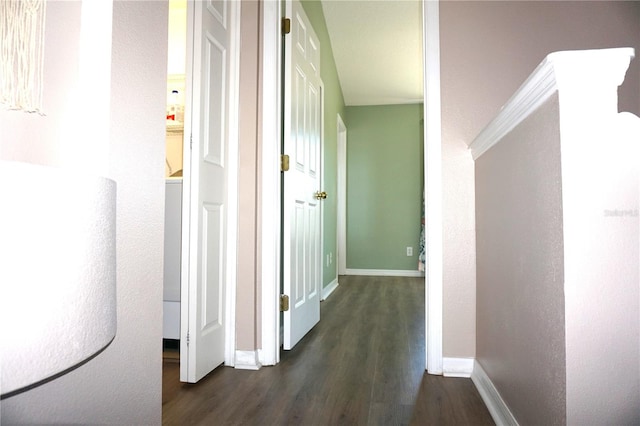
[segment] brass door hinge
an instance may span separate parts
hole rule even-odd
[[[290,33],[291,26],[291,22],[289,18],[282,18],[281,28],[283,36]]]
[[[285,154],[286,155],[281,155],[281,171],[284,172],[288,171],[290,166],[289,156]]]
[[[282,294],[281,296],[280,294],[280,311],[283,312],[288,311],[289,309],[289,296],[287,295]]]

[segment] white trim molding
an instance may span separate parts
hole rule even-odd
[[[497,426],[508,425],[518,426],[518,422],[513,415],[488,376],[480,364],[475,360],[471,378]]]
[[[610,78],[618,85],[622,84],[624,74],[634,53],[633,48],[572,51],[562,51],[549,54],[537,67],[502,108],[499,114],[483,129],[469,146],[474,161],[497,143],[507,134],[552,96],[558,89],[559,82],[571,84],[584,75],[586,70],[593,69],[595,65],[600,63],[621,65],[617,66],[600,67],[594,72],[601,73],[605,70],[611,74]],[[593,72],[585,73],[591,75]]]
[[[471,377],[474,367],[474,358],[453,358],[443,357],[443,375],[446,377],[458,377],[467,378]]]
[[[371,269],[346,269],[346,275],[363,276],[373,276],[406,277],[423,277],[425,276],[423,272],[416,270],[393,270]]]
[[[423,50],[424,72],[424,168],[425,190],[425,233],[427,255],[426,260],[425,292],[425,320],[426,340],[425,345],[426,369],[429,374],[442,375],[443,307],[443,235],[442,212],[442,134],[441,111],[439,0],[428,0],[423,2]]]
[[[324,150],[325,144],[324,142],[325,138],[324,132],[325,112],[324,113],[325,106],[325,90],[323,81],[320,79],[319,87],[320,91],[320,113],[321,117],[320,124],[320,179],[322,191],[326,191],[325,164],[325,154]],[[321,255],[320,278],[319,280],[321,288],[320,295],[320,303],[325,299],[324,295],[325,291],[323,286],[325,273],[322,260],[324,257],[325,249],[325,245],[324,230],[325,232],[324,218],[326,211],[324,202],[320,202],[320,251]]]
[[[239,203],[238,198],[239,172],[239,151],[238,147],[239,133],[239,107],[240,41],[241,13],[239,4],[231,4],[230,9],[232,23],[230,45],[230,60],[229,117],[229,134],[228,159],[229,169],[227,187],[227,199],[228,209],[227,220],[226,263],[225,310],[225,365],[233,366],[236,341],[236,308],[237,286],[237,259]]]
[[[235,363],[234,367],[237,369],[252,370],[259,370],[262,366],[259,360],[260,354],[258,350],[253,351],[249,351],[235,350]]]
[[[326,286],[322,288],[322,292],[321,301],[323,301],[327,299],[337,288],[339,284],[338,282],[338,278],[336,277],[333,281]]]
[[[347,245],[346,240],[346,192],[347,148],[347,129],[341,116],[337,113],[337,199],[337,240],[338,245],[337,249],[338,275],[346,275],[346,249]]]

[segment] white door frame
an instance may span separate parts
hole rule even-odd
[[[346,275],[346,192],[347,184],[346,180],[347,166],[347,129],[339,113],[337,116],[337,208],[337,242],[338,246],[337,251],[337,271],[338,275]]]
[[[281,55],[281,0],[263,2],[263,21],[262,32],[263,42],[262,59],[263,63],[262,76],[263,85],[262,112],[262,212],[261,256],[262,298],[262,348],[260,352],[260,362],[264,365],[274,365],[279,362],[279,336],[280,240],[280,174],[279,167],[280,157],[281,113],[280,109],[281,97],[280,63]],[[441,142],[440,48],[439,35],[439,0],[423,0],[423,30],[425,153],[425,181],[427,272],[425,277],[426,369],[430,374],[442,374],[442,306],[443,302],[442,281],[442,213]]]
[[[238,197],[239,175],[239,101],[240,79],[240,53],[241,3],[230,1],[231,36],[229,56],[230,64],[229,113],[228,121],[229,131],[228,152],[227,201],[228,205],[227,214],[226,276],[225,299],[225,365],[234,367],[236,356],[236,304],[237,282],[237,254],[239,203]]]
[[[443,335],[443,261],[442,198],[442,159],[441,148],[442,144],[441,119],[439,6],[439,0],[425,0],[423,4],[423,70],[424,83],[423,87],[424,105],[424,170],[425,192],[425,227],[426,261],[425,288],[426,370],[431,374],[441,375],[443,371],[442,339]]]
[[[280,287],[280,268],[281,202],[280,167],[282,120],[281,106],[281,23],[282,13],[281,8],[282,0],[261,2],[262,8],[262,89],[262,118],[261,123],[262,145],[261,159],[262,163],[261,176],[262,197],[261,206],[261,239],[260,243],[262,294],[262,347],[259,351],[259,360],[262,365],[276,365],[279,361],[280,335],[279,297]]]
[[[326,191],[325,168],[325,133],[324,129],[325,119],[325,90],[324,83],[320,77],[320,85],[319,83],[321,108],[320,113],[320,163],[319,167],[320,173],[320,186],[319,191]],[[320,293],[320,301],[324,300],[324,271],[325,261],[324,252],[325,248],[324,233],[325,225],[324,227],[325,201],[320,199],[320,283],[319,291]]]

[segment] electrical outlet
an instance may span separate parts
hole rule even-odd
[[[413,247],[407,247],[406,250],[406,255],[409,256],[413,256]]]
[[[331,265],[333,263],[332,252],[330,252],[329,255],[329,264]]]
[[[328,267],[330,264],[330,257],[328,253],[326,256],[326,266]]]

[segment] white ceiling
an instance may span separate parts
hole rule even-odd
[[[368,105],[401,104],[423,102],[422,28],[422,0],[322,0],[322,5],[346,105]]]

